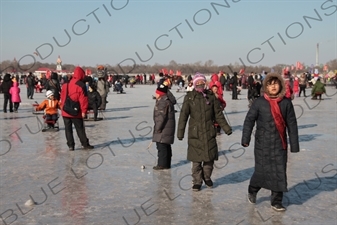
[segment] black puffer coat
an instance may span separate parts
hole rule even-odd
[[[216,131],[214,125],[215,120],[225,132],[227,135],[232,133],[231,127],[228,124],[220,108],[220,104],[218,100],[211,91],[205,91],[206,97],[194,90],[187,93],[184,99],[183,105],[181,109],[178,126],[177,135],[178,139],[183,139],[186,125],[189,118],[188,139],[188,144],[187,159],[194,162],[209,162],[218,159],[218,149],[216,139]],[[205,104],[207,100],[210,104]]]
[[[13,83],[11,79],[11,75],[9,74],[5,74],[3,81],[1,84],[1,92],[7,94],[9,94],[9,90],[13,85]]]
[[[175,126],[175,116],[174,107],[171,101],[167,95],[163,95],[160,99],[156,100],[156,104],[154,110],[153,116],[154,124],[153,136],[152,141],[155,142],[163,143],[168,144],[173,144],[174,142]]]
[[[89,108],[94,108],[94,106],[95,104],[97,108],[101,105],[102,101],[100,94],[95,90],[91,92],[89,90],[88,93],[88,102]]]
[[[267,189],[278,192],[287,192],[286,166],[287,162],[287,150],[282,148],[282,141],[279,133],[276,127],[269,102],[262,96],[255,100],[247,114],[244,123],[241,143],[243,145],[247,144],[249,145],[253,128],[256,121],[255,144],[254,148],[255,164],[255,170],[250,182],[250,185]],[[287,128],[290,142],[290,148],[291,152],[299,152],[298,130],[296,117],[293,105],[291,99],[283,98],[278,104]],[[285,85],[281,75],[273,74],[275,75],[265,77],[263,87],[265,88],[268,81],[272,77],[277,77],[282,81],[280,97],[284,97],[285,93]]]

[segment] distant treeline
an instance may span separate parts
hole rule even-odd
[[[179,64],[173,60],[166,64],[161,64],[147,65],[141,64],[133,66],[133,65],[122,66],[116,65],[114,66],[107,64],[104,65],[109,73],[114,74],[144,74],[153,74],[151,73],[157,74],[164,68],[168,70],[176,71],[180,70],[183,75],[195,74],[195,72],[198,72],[206,74],[218,73],[220,71],[230,74],[234,72],[238,72],[243,68],[246,74],[251,72],[258,73],[262,73],[263,70],[269,72],[273,70],[274,72],[281,73],[285,67],[292,67],[295,65],[278,64],[271,67],[259,65],[260,66],[245,66],[239,63],[232,64],[219,66],[218,65],[214,65],[212,60],[209,60],[204,63],[200,62],[193,63],[189,64]],[[52,70],[56,70],[56,63],[46,63],[38,62],[25,65],[19,65],[14,61],[6,60],[1,62],[0,67],[0,73],[22,73],[33,72],[42,67],[49,68]],[[330,61],[326,64],[330,70],[337,70],[337,59],[335,59]],[[71,64],[63,64],[61,69],[67,71],[72,72],[76,66]],[[98,64],[95,66],[82,66],[83,69],[90,69],[92,73],[96,73]],[[304,66],[303,70],[297,70],[297,73],[306,72],[310,70],[310,66]],[[321,73],[323,69],[322,66],[313,68],[318,68]],[[289,70],[294,73],[296,70]]]

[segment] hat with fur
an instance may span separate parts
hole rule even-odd
[[[267,87],[267,83],[270,83],[272,79],[277,79],[279,80],[281,85],[280,86],[280,91],[277,97],[281,97],[285,96],[286,92],[286,87],[285,82],[283,78],[280,74],[274,73],[269,73],[265,78],[263,81],[263,89],[264,93],[268,94]]]

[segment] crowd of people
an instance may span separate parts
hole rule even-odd
[[[185,137],[185,130],[188,130],[187,139],[187,160],[191,161],[192,183],[192,191],[200,191],[203,183],[209,188],[213,188],[212,174],[215,160],[218,160],[218,148],[216,137],[219,127],[228,135],[232,135],[232,129],[222,112],[226,106],[226,102],[223,98],[223,91],[221,81],[221,73],[212,75],[209,82],[203,74],[197,73],[190,80],[180,113],[176,130],[174,108],[175,99],[170,90],[173,84],[169,77],[161,73],[156,92],[156,102],[153,115],[154,121],[153,137],[152,141],[156,143],[158,154],[157,165],[152,168],[156,170],[166,170],[171,168],[172,146],[174,142],[175,131],[178,140],[182,141]],[[251,74],[248,80],[249,95],[254,97],[244,121],[241,144],[246,148],[250,144],[253,128],[257,123],[255,138],[254,152],[255,158],[255,169],[248,187],[248,201],[255,205],[258,192],[262,187],[271,191],[271,207],[276,211],[283,211],[287,209],[282,205],[283,193],[287,191],[286,165],[288,152],[287,133],[289,137],[290,151],[294,153],[299,152],[299,143],[297,122],[291,96],[286,95],[293,90],[289,82],[289,74],[266,73],[262,79]],[[232,96],[232,100],[236,100],[236,96]]]
[[[242,89],[248,89],[247,96],[249,109],[244,119],[241,146],[246,147],[250,146],[252,130],[256,124],[254,152],[255,158],[255,168],[248,187],[248,200],[252,205],[256,203],[257,194],[262,187],[271,191],[271,207],[277,211],[286,211],[282,203],[283,193],[287,191],[286,165],[288,150],[288,135],[290,146],[290,152],[299,152],[298,128],[292,100],[296,97],[306,96],[306,89],[310,86],[312,99],[322,99],[322,94],[326,93],[325,84],[321,82],[321,77],[317,76],[313,78],[306,73],[296,76],[285,70],[282,74],[270,73],[261,74],[251,73],[244,75],[235,72],[230,76],[220,71],[211,75],[209,80],[202,74],[198,73],[194,75],[174,77],[159,72],[159,80],[154,76],[150,76],[149,80],[151,84],[156,83],[155,98],[155,104],[153,114],[154,125],[152,141],[156,143],[158,154],[157,164],[152,168],[157,171],[171,169],[172,147],[176,136],[180,142],[185,138],[185,130],[188,130],[187,139],[187,158],[192,164],[192,191],[200,191],[203,183],[209,188],[213,187],[212,174],[214,165],[214,161],[218,159],[218,148],[216,136],[221,134],[221,130],[228,135],[232,135],[232,129],[223,112],[227,105],[224,95],[224,91],[232,91],[232,100],[238,100],[238,95]],[[76,67],[72,76],[61,77],[56,73],[52,73],[50,79],[43,80],[43,87],[46,91],[46,99],[35,108],[36,111],[44,110],[48,129],[54,129],[54,125],[59,117],[59,109],[64,122],[67,145],[70,151],[75,151],[75,142],[73,134],[73,124],[77,133],[83,149],[87,150],[95,148],[90,143],[85,131],[84,121],[89,110],[94,110],[94,120],[97,120],[98,110],[105,110],[108,102],[107,97],[111,87],[121,93],[129,85],[146,83],[146,76],[141,75],[132,82],[128,77],[97,76],[99,77],[86,76],[84,70],[80,67]],[[7,113],[7,105],[10,112],[17,112],[21,101],[18,77],[6,74],[1,83],[1,91],[4,95],[3,113]],[[178,103],[171,91],[175,84],[178,92],[182,90],[186,92],[176,125],[174,104]],[[33,99],[34,89],[38,84],[35,77],[30,72],[25,78],[28,99]],[[337,73],[333,79],[337,88]]]

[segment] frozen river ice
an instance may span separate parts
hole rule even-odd
[[[152,171],[156,161],[156,151],[155,144],[151,145],[154,101],[152,97],[156,86],[141,85],[125,89],[126,94],[110,93],[108,97],[109,102],[102,121],[85,121],[87,135],[95,149],[89,151],[80,149],[80,144],[75,132],[76,150],[72,152],[68,151],[62,117],[59,121],[60,132],[41,132],[42,115],[32,115],[32,103],[36,101],[40,102],[45,98],[43,93],[35,93],[34,100],[26,99],[26,88],[21,84],[21,97],[23,101],[18,113],[4,113],[0,111],[1,134],[0,153],[0,224],[44,225],[49,224],[85,225],[90,224],[128,224],[161,225],[238,224],[288,225],[293,224],[336,224],[337,216],[337,156],[336,143],[337,125],[336,104],[337,98],[336,89],[329,87],[323,101],[314,101],[309,98],[297,98],[293,100],[298,120],[301,152],[296,154],[289,154],[288,167],[288,184],[289,192],[285,193],[284,201],[287,211],[283,213],[274,212],[270,206],[270,191],[264,189],[259,192],[256,205],[248,204],[247,193],[248,184],[254,168],[253,144],[247,148],[243,148],[240,144],[243,121],[247,111],[246,89],[240,96],[241,100],[232,100],[229,92],[224,92],[224,97],[227,102],[226,115],[233,129],[231,137],[224,134],[217,137],[220,155],[213,174],[214,187],[210,189],[203,186],[201,192],[192,192],[191,187],[191,164],[186,159],[187,140],[180,141],[176,139],[173,148],[172,169],[165,171]],[[177,121],[184,93],[177,93],[174,86],[172,91],[178,100],[176,117]],[[24,205],[32,198],[37,204],[30,206]],[[0,101],[4,102],[2,94]]]

